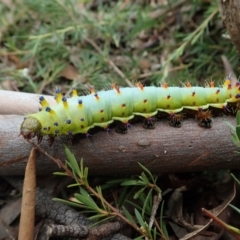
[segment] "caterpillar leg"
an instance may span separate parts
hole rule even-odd
[[[103,129],[105,130],[108,134],[111,130],[108,126]]]
[[[48,141],[49,147],[51,147],[55,139],[55,137],[51,135],[49,135]]]
[[[92,135],[87,132],[85,134],[86,138],[90,138]]]
[[[240,99],[237,99],[236,104],[236,111],[240,110]]]
[[[212,114],[210,110],[204,111],[201,109],[199,109],[196,115],[196,119],[200,122],[197,124],[201,127],[206,128],[211,128],[212,126]]]
[[[170,126],[180,128],[182,124],[183,120],[183,114],[179,114],[174,113],[170,114],[170,120],[169,124]]]
[[[43,137],[40,133],[41,132],[37,132],[36,134],[37,138],[37,142],[39,145],[42,141]]]
[[[127,123],[120,122],[122,123],[119,123],[115,130],[117,133],[126,134],[128,130],[128,129],[131,125],[127,122]]]
[[[148,129],[154,129],[155,128],[155,124],[156,120],[155,118],[150,117],[145,119],[143,124],[143,128]]]

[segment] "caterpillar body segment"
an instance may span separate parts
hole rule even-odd
[[[21,126],[21,134],[25,139],[30,139],[37,135],[38,139],[42,140],[42,136],[48,135],[51,139],[58,135],[74,135],[78,133],[88,134],[88,130],[97,126],[108,129],[108,125],[117,120],[123,123],[120,132],[125,133],[129,124],[128,122],[136,116],[141,116],[145,118],[144,128],[153,129],[155,121],[154,116],[159,112],[169,113],[170,121],[169,125],[175,127],[180,127],[183,120],[182,110],[187,110],[196,111],[196,116],[201,127],[211,127],[212,117],[209,107],[221,109],[226,109],[229,103],[238,102],[240,97],[240,87],[239,83],[232,87],[227,79],[222,87],[214,87],[213,82],[207,87],[193,87],[189,84],[182,88],[176,87],[168,87],[166,83],[160,87],[145,87],[141,84],[137,84],[135,88],[120,88],[113,85],[112,90],[96,92],[93,89],[90,94],[86,96],[78,96],[74,88],[72,98],[67,98],[62,95],[58,88],[56,92],[56,105],[50,106],[43,96],[40,97],[41,111],[37,113],[29,114],[23,122]]]

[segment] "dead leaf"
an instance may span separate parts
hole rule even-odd
[[[1,82],[0,83],[0,90],[8,90],[13,91],[14,89],[13,88],[10,80],[5,80]]]
[[[10,235],[14,235],[15,231],[14,230],[10,225],[20,214],[21,204],[22,199],[20,198],[16,199],[13,199],[8,201],[8,203],[3,206],[0,211],[0,239],[3,239],[9,236]]]
[[[30,240],[34,239],[34,235],[35,213],[35,209],[36,187],[36,152],[37,152],[36,148],[32,148],[26,168],[25,173],[23,189],[22,205],[21,209],[21,213],[19,229],[19,235],[18,239],[21,240]]]
[[[232,188],[230,191],[228,195],[226,195],[226,199],[220,205],[215,208],[214,208],[211,210],[209,210],[213,215],[218,216],[225,210],[229,203],[234,199],[236,193],[236,189],[235,184],[233,181]],[[194,237],[209,226],[212,222],[212,218],[206,225],[200,226],[202,227],[190,233],[185,235],[184,237],[179,239],[180,240],[187,240],[193,237]]]
[[[69,64],[70,65],[67,65],[65,69],[61,72],[61,76],[66,78],[67,79],[72,80],[76,79],[79,75],[78,71],[77,70],[74,66]]]

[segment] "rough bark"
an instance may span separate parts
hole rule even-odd
[[[157,122],[155,130],[149,130],[143,129],[140,123],[133,124],[129,130],[128,134],[119,134],[112,131],[108,134],[102,131],[95,134],[89,139],[80,139],[78,143],[71,145],[71,141],[63,137],[56,139],[52,147],[48,147],[46,139],[40,144],[47,152],[56,158],[63,160],[66,159],[64,152],[63,143],[67,144],[78,160],[83,158],[85,165],[90,168],[90,174],[99,175],[126,175],[138,173],[142,170],[138,167],[138,161],[155,173],[180,172],[235,168],[240,168],[239,156],[235,152],[237,149],[230,140],[230,134],[229,127],[225,124],[225,120],[233,124],[236,122],[233,117],[215,117],[212,129],[205,129],[198,127],[195,119],[186,119],[181,128],[173,128],[169,126],[167,121],[163,119]],[[25,165],[32,146],[19,135],[19,131],[23,116],[11,115],[2,115],[0,118],[0,175],[20,175],[24,174]],[[37,172],[42,175],[51,173],[60,169],[42,154],[38,153],[37,168]],[[7,166],[11,162],[12,164]]]
[[[240,54],[240,1],[238,0],[218,0],[219,9],[220,11],[223,23],[225,26],[231,38],[232,43],[236,46],[237,49],[239,54]]]

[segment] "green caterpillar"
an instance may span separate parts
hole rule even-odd
[[[50,106],[43,96],[40,97],[40,103],[42,108],[40,112],[28,115],[23,122],[21,126],[21,135],[26,139],[30,139],[37,136],[40,143],[43,136],[48,135],[52,144],[55,136],[62,135],[73,135],[80,133],[88,134],[88,130],[97,126],[108,129],[108,125],[117,120],[123,123],[120,131],[124,133],[128,126],[128,122],[135,116],[141,116],[146,119],[144,127],[153,129],[154,125],[153,117],[159,112],[164,112],[170,114],[170,125],[176,127],[180,127],[183,119],[181,112],[185,109],[197,111],[196,117],[200,121],[199,125],[202,127],[211,127],[211,113],[208,109],[211,107],[221,109],[227,109],[228,104],[239,101],[240,95],[240,83],[236,83],[234,87],[228,78],[221,88],[215,87],[212,81],[208,87],[193,87],[188,83],[184,88],[174,87],[168,87],[166,83],[160,87],[145,87],[141,84],[137,84],[135,88],[120,88],[113,85],[112,90],[96,92],[92,89],[90,95],[82,96],[78,96],[77,91],[73,88],[72,98],[67,98],[61,94],[60,90],[56,90],[56,105]]]

